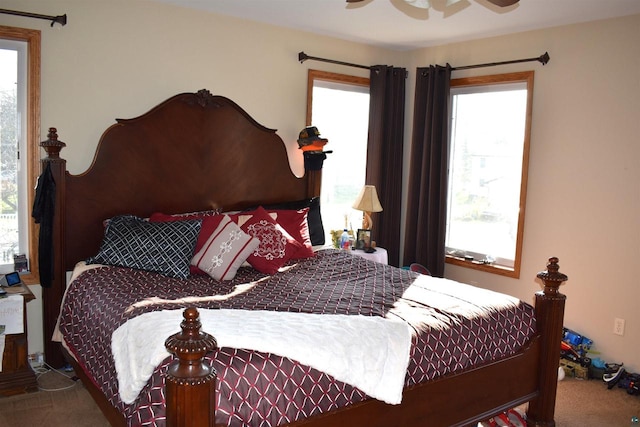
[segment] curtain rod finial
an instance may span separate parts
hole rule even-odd
[[[60,26],[65,26],[67,23],[67,15],[65,14],[63,15],[56,16],[52,19],[51,26],[53,28],[56,23],[62,25]]]
[[[543,64],[541,65],[546,65],[549,61],[550,60],[550,56],[549,56],[548,52],[545,52],[544,54],[540,56],[538,60]]]
[[[305,60],[309,59],[308,55],[306,55],[302,50],[298,55],[298,59],[302,64]]]

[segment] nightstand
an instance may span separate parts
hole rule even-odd
[[[350,252],[353,254],[362,257],[369,260],[377,262],[383,264],[388,264],[388,254],[386,249],[380,247],[376,247],[376,252],[368,253],[362,250],[357,249]]]
[[[2,363],[2,372],[0,372],[0,396],[7,396],[29,392],[37,391],[38,387],[37,378],[28,361],[27,328],[27,319],[26,304],[36,298],[26,284],[21,284],[13,287],[3,288],[7,291],[7,295],[23,295],[23,320],[24,332],[19,334],[11,334],[5,335],[5,346]]]

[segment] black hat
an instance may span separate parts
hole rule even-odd
[[[299,137],[297,141],[300,147],[311,144],[317,141],[327,142],[329,140],[325,138],[320,138],[320,134],[318,130],[315,126],[305,127],[299,134]]]

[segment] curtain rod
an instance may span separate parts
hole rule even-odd
[[[371,69],[371,67],[362,65],[345,62],[322,58],[310,56],[303,52],[299,52],[298,56],[298,60],[302,63],[307,60],[313,60],[330,63],[342,65],[359,68],[366,69]]]
[[[547,51],[544,54],[538,57],[523,59],[507,61],[488,63],[457,67],[452,67],[451,71],[471,69],[475,68],[488,67],[508,64],[537,61],[540,62],[544,66],[550,61],[550,57]]]
[[[65,26],[67,22],[67,14],[57,16],[45,15],[27,12],[23,12],[19,11],[4,9],[0,9],[0,14],[6,14],[25,17],[40,19],[49,20],[51,21],[51,27],[53,27],[56,23],[62,25],[60,26]]]
[[[515,60],[480,64],[450,68],[452,71],[494,66],[517,63],[537,61],[545,65],[550,61],[550,57],[547,51],[539,57]],[[302,63],[307,60],[313,60],[330,63],[365,69],[371,69],[371,67],[362,65],[328,59],[310,56],[300,51],[298,55],[298,60]]]

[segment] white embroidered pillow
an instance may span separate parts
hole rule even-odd
[[[207,240],[203,246],[195,255],[191,261],[191,265],[196,266],[216,280],[230,280],[234,278],[238,269],[247,258],[260,244],[259,240],[243,232],[226,214],[219,225]]]

